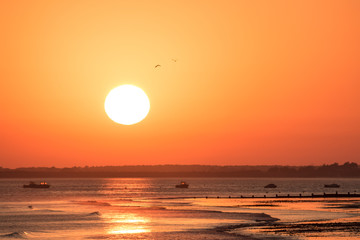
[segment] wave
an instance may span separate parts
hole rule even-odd
[[[88,200],[90,201],[74,201],[78,204],[83,205],[87,205],[102,206],[113,206],[110,203],[106,202],[101,202],[93,200]]]
[[[93,212],[87,215],[92,216],[101,216],[101,213],[97,211]]]
[[[141,208],[152,210],[167,210],[167,208],[166,207],[158,206],[151,206],[147,207],[143,207]]]
[[[132,202],[135,200],[128,198],[117,198],[119,199],[114,199],[115,202]]]
[[[0,235],[1,238],[14,238],[27,239],[27,237],[28,233],[24,232],[13,232],[13,233],[2,235]]]
[[[45,209],[38,209],[34,208],[36,209],[32,208],[34,209],[30,209],[37,213],[60,213],[65,212],[61,210]]]
[[[172,209],[167,211],[181,215],[186,218],[187,217],[205,218],[220,219],[228,218],[229,219],[239,219],[252,221],[257,222],[267,222],[267,223],[279,221],[280,219],[276,218],[264,213],[260,213],[238,212],[227,212],[212,210],[182,210]]]

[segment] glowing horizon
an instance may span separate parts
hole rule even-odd
[[[52,167],[123,165],[192,164],[217,165],[318,165],[330,163],[360,162],[360,93],[360,73],[359,68],[360,46],[360,2],[355,0],[335,1],[237,1],[177,2],[157,0],[151,1],[36,1],[4,1],[0,3],[2,37],[0,41],[1,112],[0,123],[0,166],[9,168],[37,166]],[[112,88],[126,84],[135,85],[145,91],[151,103],[151,111],[145,120],[131,126],[114,124],[104,111],[104,99]]]

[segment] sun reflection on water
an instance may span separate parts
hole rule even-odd
[[[110,213],[106,215],[105,214],[104,218],[108,219],[109,227],[107,231],[108,234],[128,234],[141,233],[150,232],[151,230],[148,225],[150,221],[149,219],[138,215],[133,213],[111,214]]]

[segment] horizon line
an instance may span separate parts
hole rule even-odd
[[[49,166],[37,166],[23,167],[19,167],[13,168],[0,166],[0,169],[10,169],[14,170],[18,169],[39,168],[49,168],[49,169],[53,168],[57,169],[74,168],[94,168],[115,167],[150,167],[171,166],[185,166],[192,167],[196,166],[207,167],[305,167],[309,166],[316,167],[324,166],[337,165],[341,166],[347,164],[345,163],[359,165],[358,163],[354,162],[346,162],[342,164],[340,164],[336,162],[332,163],[325,163],[317,165],[310,165],[312,164],[304,165],[283,165],[279,164],[269,165],[222,165],[215,164],[217,165],[205,164],[165,164],[133,165],[110,165],[90,166],[86,166],[88,165],[82,166],[63,167]]]

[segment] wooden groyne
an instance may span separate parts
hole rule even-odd
[[[258,196],[260,195],[250,195],[230,196],[215,196],[217,197],[212,196],[210,197],[206,196],[205,198],[244,198],[248,199],[250,198],[263,199],[267,198],[270,199],[279,198],[283,199],[294,198],[360,198],[360,194],[347,192],[349,193],[341,193],[335,192],[337,193],[329,193],[317,194],[305,195],[301,194],[293,195],[288,194],[282,195],[277,194],[273,195],[264,195]],[[202,198],[204,197],[199,197]]]
[[[352,193],[352,195],[349,191],[347,194],[342,194],[337,192],[335,193],[330,193],[316,194],[306,195],[302,196],[302,194],[297,195],[299,196],[293,195],[275,195],[275,198],[303,198],[301,197],[308,198],[347,198],[352,197],[350,198],[356,197],[360,197],[360,194]],[[266,195],[265,196],[266,198]]]

